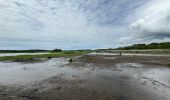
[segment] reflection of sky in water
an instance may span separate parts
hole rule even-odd
[[[25,64],[12,62],[10,63],[6,63],[0,62],[0,84],[7,85],[23,85],[41,81],[50,78],[57,78],[67,80],[79,80],[83,81],[82,85],[84,86],[88,86],[99,89],[104,90],[112,91],[116,88],[119,90],[115,90],[116,92],[125,87],[125,89],[131,89],[136,88],[140,90],[141,89],[145,89],[149,91],[153,92],[159,95],[168,95],[170,92],[170,69],[166,68],[162,66],[154,67],[154,68],[150,65],[144,65],[136,63],[121,63],[108,67],[97,67],[99,66],[92,63],[86,64],[88,63],[77,62],[81,64],[80,65],[68,64],[68,59],[62,58],[57,58],[41,63],[35,63],[33,64],[29,63]]]
[[[51,76],[56,75],[62,72],[61,69],[59,72],[58,70],[61,65],[62,67],[62,65],[67,63],[68,62],[64,59],[52,59],[54,60],[50,60],[46,62],[40,63],[29,64],[13,63],[2,63],[1,61],[0,66],[0,83],[8,84],[12,84],[19,83],[19,84],[26,83],[34,81],[39,81],[39,80],[47,78]]]
[[[15,84],[20,83],[18,84],[23,84],[31,82],[40,81],[40,80],[48,78],[52,76],[58,76],[65,79],[78,79],[76,78],[84,79],[101,80],[105,80],[109,79],[108,82],[111,78],[111,80],[120,80],[124,81],[143,79],[141,78],[145,77],[149,79],[152,78],[156,80],[164,83],[165,82],[170,85],[170,81],[168,78],[170,70],[165,68],[152,68],[152,66],[148,67],[142,67],[146,65],[142,65],[137,63],[122,63],[114,65],[110,68],[100,68],[93,64],[88,64],[77,66],[78,67],[65,65],[66,64],[68,63],[67,59],[63,58],[57,58],[45,62],[32,64],[30,63],[25,64],[12,62],[10,63],[5,63],[1,62],[0,65],[0,83],[5,84]]]

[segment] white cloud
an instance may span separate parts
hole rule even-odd
[[[9,48],[45,48],[56,48],[56,47],[64,49],[87,48],[101,48],[116,47],[124,42],[126,44],[132,43],[129,40],[133,38],[137,39],[138,38],[152,37],[157,39],[161,37],[168,37],[170,30],[170,21],[169,14],[170,4],[168,0],[119,0],[0,0],[0,49]],[[128,29],[129,26],[132,29]],[[140,39],[141,42],[144,39]]]
[[[131,24],[131,29],[133,30],[135,38],[137,37],[140,38],[157,39],[168,38],[170,38],[170,1],[168,0],[159,0],[155,1],[156,0],[152,1],[147,5],[144,6],[142,11],[140,11],[140,15],[138,15],[138,17],[139,19]]]
[[[116,34],[119,32],[117,27],[105,26],[96,25],[96,23],[91,23],[87,17],[91,16],[96,17],[97,20],[102,20],[97,18],[99,16],[95,15],[95,16],[91,13],[88,13],[88,14],[81,10],[83,6],[79,4],[82,4],[87,1],[82,1],[74,0],[70,1],[54,0],[56,1],[50,0],[52,1],[44,0],[21,0],[23,1],[15,0],[1,0],[0,3],[0,35],[1,41],[0,39],[1,44],[0,45],[3,45],[3,42],[6,43],[5,41],[9,41],[7,46],[9,46],[9,43],[13,44],[15,42],[15,46],[22,44],[29,45],[28,48],[35,48],[34,44],[33,44],[24,40],[39,42],[40,46],[44,45],[44,44],[48,43],[49,47],[57,47],[67,49],[69,48],[65,45],[67,44],[71,45],[69,47],[74,47],[74,45],[78,48],[79,45],[81,49],[83,47],[80,45],[84,45],[84,48],[92,48],[113,46],[112,41],[115,41],[120,37]],[[97,2],[92,4],[94,5],[89,4],[88,6],[98,5],[99,1],[97,0],[95,1]],[[93,9],[87,9],[91,12],[90,10],[95,10]],[[20,41],[21,43],[17,42],[15,41]],[[99,9],[97,10],[95,11],[99,11]],[[99,6],[102,7],[102,5]]]

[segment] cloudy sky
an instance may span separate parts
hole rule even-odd
[[[106,48],[111,48],[128,45],[136,43],[140,43],[161,42],[170,40],[170,0],[0,0],[0,49],[52,49],[56,48],[67,49],[83,49]]]

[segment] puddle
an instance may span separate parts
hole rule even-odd
[[[103,57],[103,59],[107,59],[105,60],[112,59],[113,60],[117,58],[115,57]]]
[[[169,87],[170,89],[170,76],[169,78],[170,74],[170,69],[166,68],[153,68],[151,69],[150,69],[144,72],[143,75],[143,79],[147,79],[153,82],[156,82],[160,84],[161,85],[166,86],[164,87]]]
[[[98,53],[92,52],[94,53],[90,53],[87,55],[102,55],[106,56],[109,55],[107,56],[115,55],[119,55],[119,53]]]
[[[136,63],[122,63],[115,65],[119,68],[142,68],[144,66],[142,64]]]
[[[3,63],[5,62],[0,62],[0,84],[6,84],[4,85],[11,84],[23,84],[36,81],[40,81],[41,80],[49,77],[55,75],[59,74],[58,69],[60,69],[61,66],[66,64],[69,62],[66,59],[62,58],[55,58],[57,59],[52,59],[48,61],[41,63],[27,63],[25,64],[13,62]]]

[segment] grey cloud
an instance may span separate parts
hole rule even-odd
[[[150,15],[146,16],[143,18],[133,23],[131,27],[132,27],[133,30],[134,28],[135,34],[136,36],[140,38],[144,38],[149,37],[155,39],[170,38],[170,10],[163,10],[159,11]]]
[[[100,25],[120,25],[118,24],[122,25],[128,23],[127,21],[126,23],[124,19],[133,12],[133,10],[137,9],[139,6],[145,4],[147,0],[118,0],[120,1],[116,0],[85,0],[81,6],[80,4],[80,10],[81,8],[86,15],[90,21],[96,23]]]

